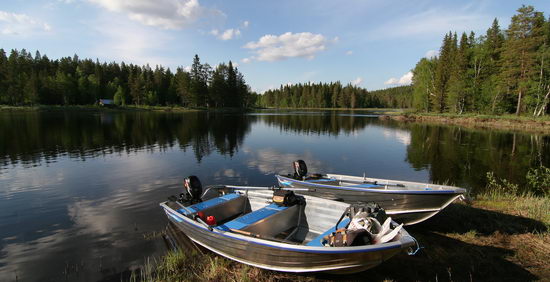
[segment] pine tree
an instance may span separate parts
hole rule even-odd
[[[476,105],[479,111],[495,113],[500,112],[500,107],[502,95],[504,91],[500,82],[501,58],[502,47],[504,40],[504,36],[501,30],[497,19],[495,18],[491,26],[486,33],[485,40],[477,46],[479,57],[478,62],[475,63],[475,71],[478,75],[480,81],[481,87],[479,96],[476,96],[477,100]]]
[[[191,79],[190,96],[191,105],[200,107],[207,106],[208,98],[208,90],[209,68],[207,64],[204,65],[200,63],[200,58],[196,55],[195,55],[191,69],[190,75]]]
[[[536,66],[538,74],[534,78],[531,88],[532,95],[528,97],[527,102],[532,111],[532,115],[536,117],[539,116],[544,115],[548,112],[549,108],[548,106],[550,102],[550,18],[548,21],[541,23],[543,30],[543,42],[537,52]]]
[[[516,108],[515,112],[518,116],[523,110],[522,100],[527,93],[529,85],[529,81],[536,73],[536,53],[538,49],[542,44],[544,37],[543,38],[542,27],[537,25],[537,18],[540,17],[540,13],[536,12],[532,6],[523,6],[516,11],[519,13],[513,16],[511,23],[506,32],[507,38],[503,45],[502,60],[501,59],[502,66],[501,79],[508,93],[515,93]]]

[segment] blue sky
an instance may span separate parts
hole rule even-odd
[[[497,0],[477,1],[288,1],[247,1],[243,0],[223,1],[177,0],[14,0],[1,2],[0,11],[0,48],[7,50],[24,48],[32,52],[37,50],[53,59],[77,54],[81,57],[110,61],[167,66],[173,69],[191,65],[193,54],[199,54],[201,60],[213,66],[230,60],[236,63],[253,90],[260,92],[288,83],[340,81],[344,83],[352,83],[371,90],[410,83],[410,71],[421,57],[434,55],[439,48],[443,35],[450,30],[459,32],[472,30],[478,34],[484,33],[496,16],[499,20],[503,29],[507,28],[511,17],[522,4],[533,5],[547,17],[550,13],[550,1],[501,1]]]

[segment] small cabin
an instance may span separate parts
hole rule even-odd
[[[100,106],[109,107],[114,107],[115,105],[114,100],[110,99],[99,99],[98,103]]]

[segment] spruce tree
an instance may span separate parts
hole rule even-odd
[[[439,57],[435,71],[435,89],[434,94],[431,98],[432,109],[440,113],[444,112],[448,106],[446,104],[449,80],[454,67],[454,59],[456,48],[456,39],[450,31],[444,38]]]
[[[454,61],[449,80],[448,87],[447,99],[446,103],[450,111],[461,114],[464,112],[469,105],[470,101],[469,92],[469,80],[467,76],[468,70],[470,47],[466,33],[462,33],[459,47],[454,57]]]

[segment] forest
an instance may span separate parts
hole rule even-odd
[[[455,113],[512,114],[520,115],[541,116],[549,113],[550,87],[550,19],[546,20],[542,12],[538,12],[531,6],[522,6],[512,18],[507,30],[502,31],[496,18],[484,36],[476,36],[474,32],[462,33],[460,37],[451,32],[445,35],[437,57],[420,59],[413,71],[413,107],[417,110],[423,112]]]
[[[208,63],[201,63],[198,55],[194,56],[193,63],[189,71],[178,67],[175,73],[158,65],[153,70],[149,65],[143,66],[121,63],[102,63],[88,59],[79,59],[77,55],[56,60],[51,60],[37,51],[34,57],[24,49],[20,51],[13,49],[7,57],[4,50],[0,48],[0,104],[19,106],[28,105],[93,105],[100,99],[113,99],[116,105],[175,105],[195,107],[247,107],[255,104],[256,94],[251,92],[242,75],[231,62],[219,64],[214,70]]]
[[[313,83],[286,85],[281,85],[279,89],[269,90],[262,95],[258,96],[258,105],[265,107],[290,108],[384,108],[389,107],[406,108],[410,107],[411,102],[410,95],[405,95],[412,92],[410,86],[396,87],[372,92],[368,92],[366,89],[349,84],[345,86],[338,81],[329,83]]]

